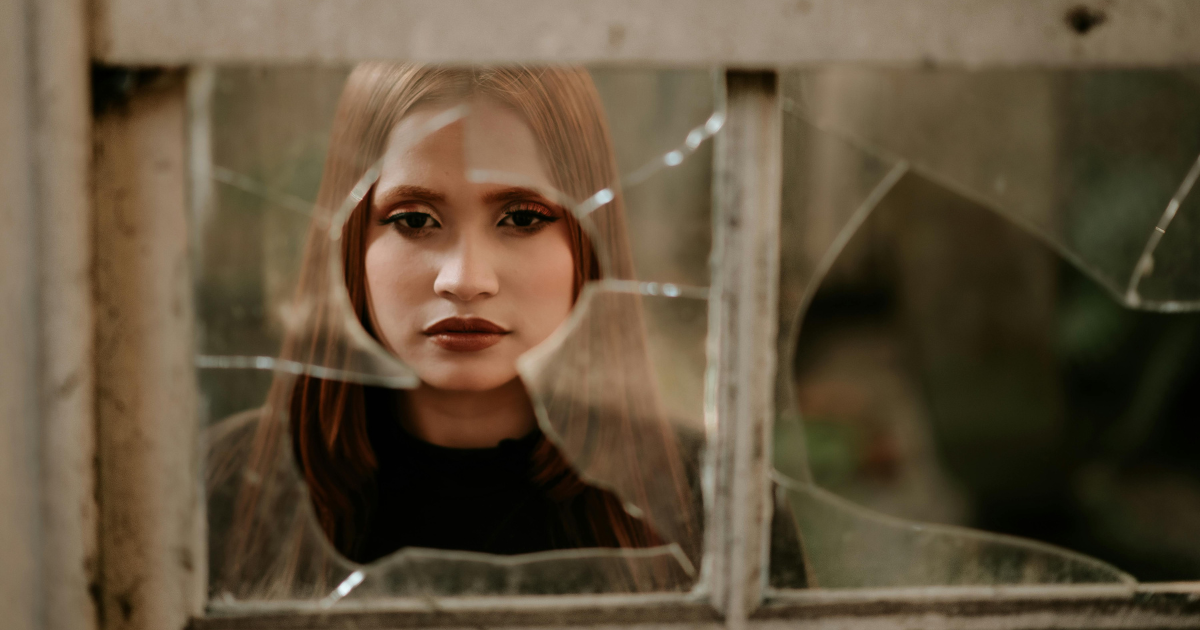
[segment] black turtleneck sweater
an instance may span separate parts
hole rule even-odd
[[[504,440],[495,448],[463,449],[442,447],[417,439],[402,428],[393,414],[369,413],[368,432],[378,465],[365,534],[352,554],[358,562],[369,562],[406,547],[473,551],[509,555],[559,549],[607,546],[599,542],[588,517],[588,507],[614,498],[607,492],[590,486],[568,500],[551,500],[544,488],[531,480],[533,451],[545,437],[536,429],[524,438]]]

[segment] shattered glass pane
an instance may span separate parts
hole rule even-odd
[[[1194,404],[1186,393],[1199,380],[1192,357],[1200,356],[1194,315],[1156,315],[1198,309],[1195,182],[1200,173],[1200,84],[1193,73],[1158,71],[912,71],[841,68],[784,74],[785,136],[779,361],[774,453],[779,507],[800,536],[799,568],[773,564],[771,585],[780,588],[1099,583],[1194,579],[1200,569],[1200,548],[1193,542],[1200,473],[1189,450],[1177,444],[1194,439]]]
[[[1155,264],[1155,245],[1191,192],[1200,170],[1200,111],[1194,105],[1200,96],[1200,83],[1195,72],[1171,70],[912,72],[841,69],[793,74],[798,84],[792,100],[796,113],[830,133],[849,138],[877,153],[908,160],[915,170],[969,198],[994,209],[1039,235],[1129,307],[1157,310],[1194,310],[1200,307],[1200,294],[1188,290],[1200,268],[1185,266],[1186,254],[1164,251],[1165,264]],[[1142,294],[1141,284],[1154,277],[1153,293]]]
[[[345,301],[342,277],[317,264],[302,263],[306,250],[310,260],[325,260],[335,241],[329,237],[349,195],[326,194],[327,199],[318,199],[315,181],[319,182],[332,99],[313,96],[292,107],[296,120],[271,116],[283,108],[281,103],[254,103],[254,98],[216,99],[214,117],[241,121],[243,129],[214,128],[215,162],[211,170],[218,201],[211,207],[196,210],[198,302],[201,313],[198,367],[267,369],[353,378],[380,385],[410,386],[415,378],[411,371],[370,340]],[[256,97],[271,98],[304,82],[332,84],[345,73],[322,70],[284,72],[261,85],[244,82]],[[261,155],[262,148],[284,145],[277,154]],[[298,127],[296,122],[315,120],[313,127]],[[230,82],[221,82],[217,91],[230,89]],[[288,338],[288,348],[279,349],[283,338]]]
[[[838,588],[876,588],[942,585],[995,585],[1122,582],[1126,577],[1110,565],[1087,556],[1025,539],[952,526],[916,523],[870,511],[813,484],[781,479],[779,504],[790,506],[802,537],[809,580],[806,584],[774,584],[781,587]]]
[[[705,388],[711,159],[707,142],[722,126],[717,84],[706,71],[588,71],[572,67],[450,68],[374,62],[351,69],[220,69],[212,104],[214,203],[197,209],[198,366],[204,391],[211,589],[214,606],[264,599],[307,600],[320,606],[373,597],[683,591],[696,586],[703,534],[700,469],[706,438]]]
[[[708,256],[711,245],[711,197],[712,137],[723,125],[723,85],[719,73],[683,71],[636,72],[602,69],[591,72],[610,112],[655,103],[653,115],[610,118],[614,137],[630,139],[614,145],[629,229],[635,277],[642,280],[702,287],[709,284]]]
[[[1200,274],[1195,273],[1200,267],[1197,236],[1200,232],[1200,193],[1193,190],[1200,173],[1200,156],[1172,199],[1143,250],[1131,281],[1130,296],[1142,303],[1161,304],[1164,311],[1185,310],[1196,310],[1194,298],[1182,296],[1200,296]]]
[[[700,558],[701,528],[699,471],[704,445],[703,384],[707,304],[703,293],[675,297],[643,295],[638,286],[609,281],[582,295],[579,314],[553,339],[523,359],[522,376],[534,394],[539,419],[543,428],[585,478],[624,497],[627,512],[652,521],[659,537],[680,545],[691,559]],[[674,336],[692,341],[692,348],[624,342],[633,352],[617,352],[609,339],[644,326],[649,330],[648,339]],[[668,383],[642,393],[642,382]],[[628,450],[635,445],[629,458],[613,458],[610,454]],[[673,392],[672,401],[653,395],[661,391]],[[629,420],[617,423],[610,421],[615,417]]]

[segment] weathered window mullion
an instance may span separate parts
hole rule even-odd
[[[771,511],[768,476],[775,362],[782,144],[778,78],[776,72],[729,71],[726,76],[727,118],[721,135],[717,136],[714,193],[713,301],[710,305],[710,370],[715,370],[716,386],[711,407],[715,412],[717,428],[713,450],[715,489],[708,527],[709,572],[715,606],[725,614],[729,627],[739,627],[761,600],[767,560],[767,539],[765,532]]]

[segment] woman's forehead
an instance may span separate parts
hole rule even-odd
[[[379,189],[385,190],[399,186],[456,187],[468,183],[490,183],[548,189],[552,187],[538,143],[532,130],[516,112],[490,99],[476,98],[463,103],[431,104],[416,107],[397,123],[390,134],[382,163]]]

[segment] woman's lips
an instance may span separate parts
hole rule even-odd
[[[494,323],[482,318],[449,317],[438,321],[421,332],[434,343],[446,350],[457,352],[474,352],[488,348],[498,343],[503,337],[511,332]]]

